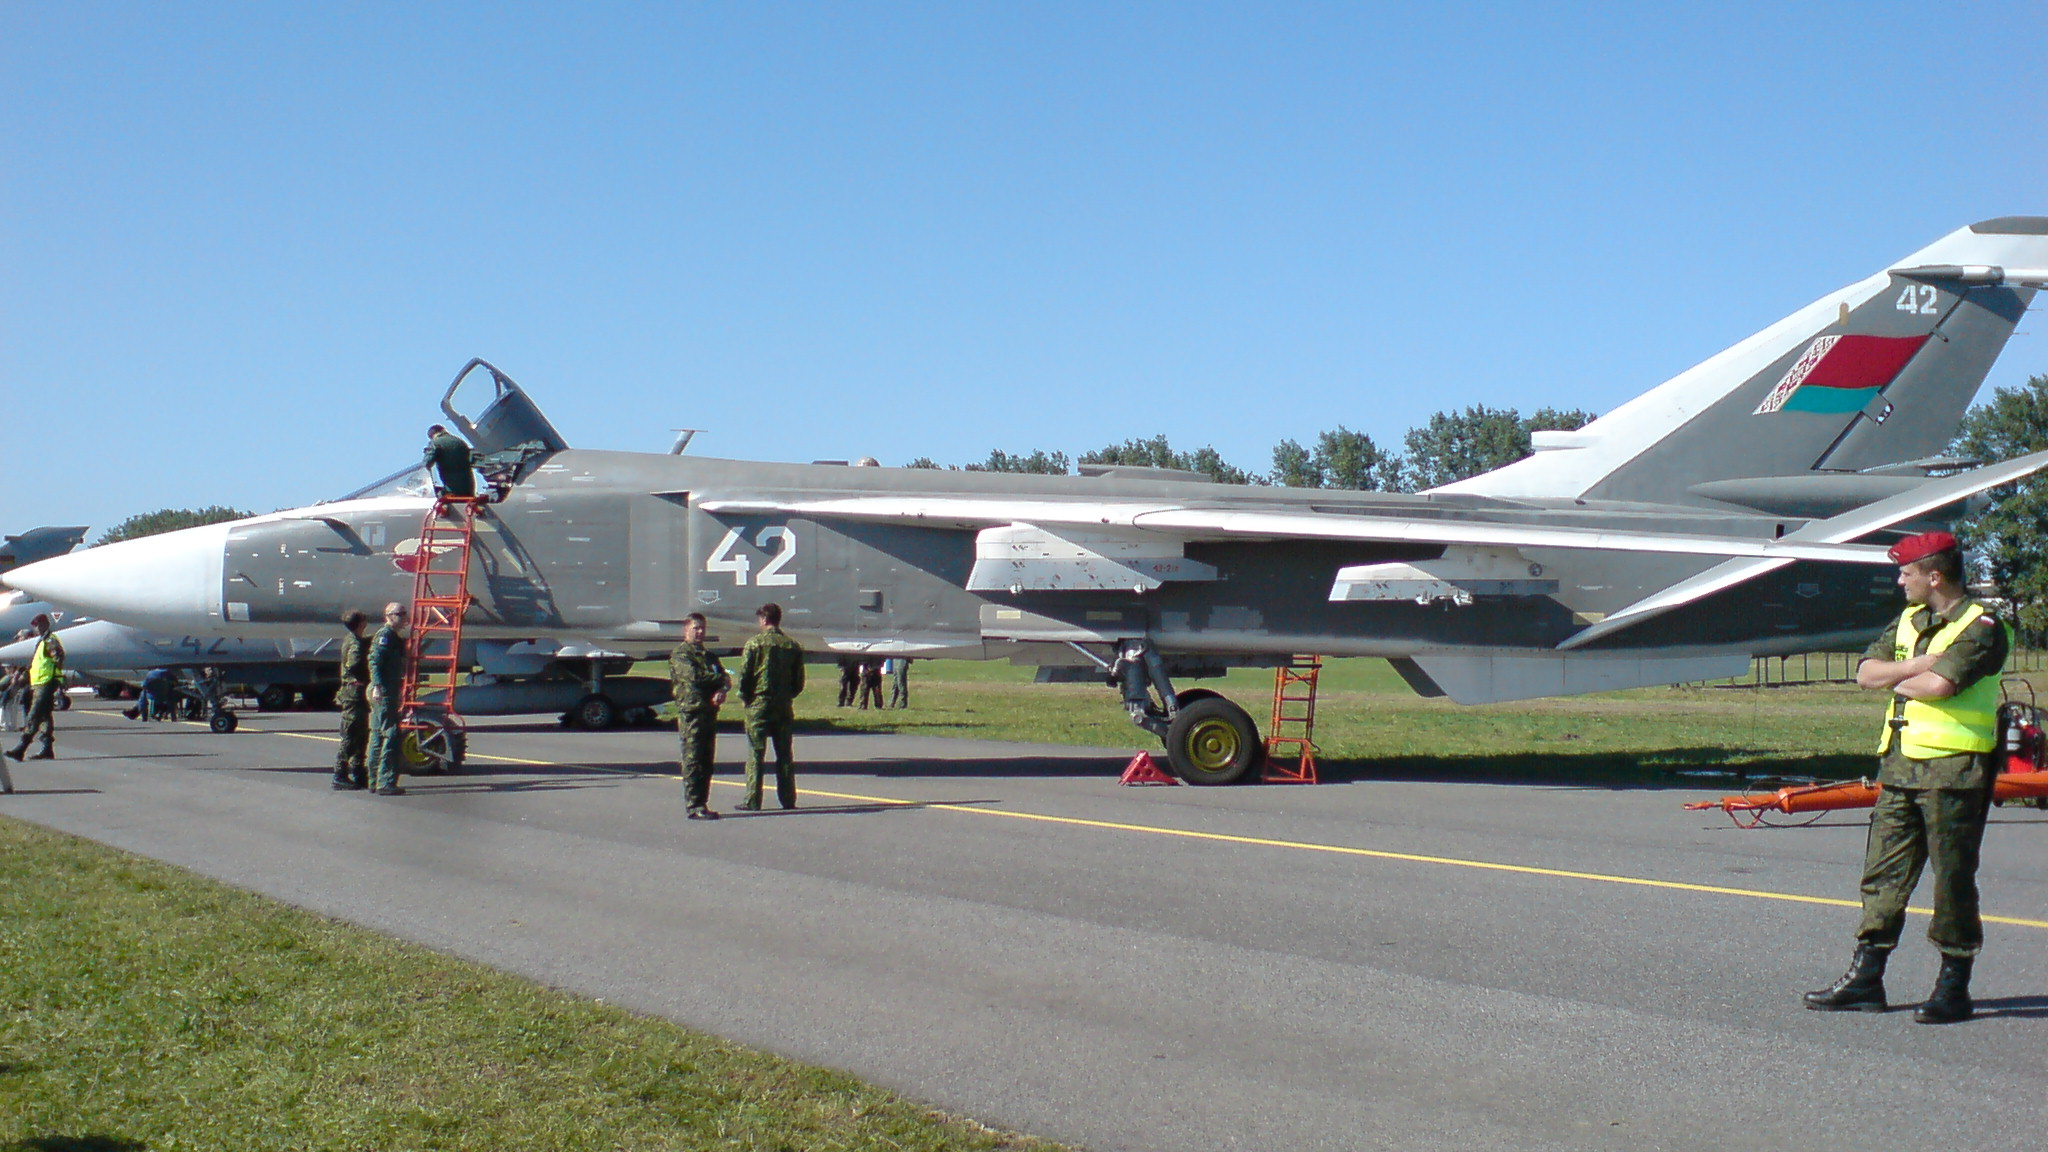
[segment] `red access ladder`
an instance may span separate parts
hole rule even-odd
[[[1266,741],[1266,764],[1262,779],[1267,782],[1318,784],[1315,744],[1313,740],[1318,680],[1322,662],[1320,656],[1296,656],[1275,669],[1272,718]],[[1290,757],[1292,764],[1283,762],[1282,756]]]
[[[414,734],[423,746],[439,732],[461,729],[454,691],[459,665],[464,617],[473,600],[467,589],[479,497],[444,495],[428,510],[420,528],[411,610],[412,631],[407,649],[400,719],[400,729]]]

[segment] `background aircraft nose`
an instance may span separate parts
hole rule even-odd
[[[147,629],[205,634],[220,625],[224,550],[231,525],[218,523],[74,552],[15,569],[2,577],[7,584],[63,608]]]

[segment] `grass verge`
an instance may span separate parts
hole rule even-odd
[[[1698,787],[1700,774],[1746,781],[1856,777],[1872,770],[1884,698],[1842,683],[1763,688],[1679,686],[1475,706],[1417,697],[1383,660],[1349,659],[1325,662],[1316,735],[1324,779],[1403,778]],[[798,702],[799,723],[811,731],[865,731],[1156,750],[1157,742],[1129,724],[1111,690],[1099,684],[1031,684],[1031,670],[998,663],[932,661],[913,664],[912,709],[876,711],[837,708],[830,670],[814,666],[811,685]],[[1264,734],[1271,712],[1272,673],[1241,668],[1219,679],[1190,682],[1220,691],[1246,709]]]
[[[615,1150],[698,1149],[1057,1149],[1052,1145],[942,1115],[834,1072],[800,1065],[314,915],[170,867],[10,819],[0,818],[0,1149],[12,1152],[164,1152],[187,1149]]]

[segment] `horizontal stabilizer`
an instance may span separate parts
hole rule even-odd
[[[1855,539],[1958,502],[1989,489],[2020,480],[2048,466],[2048,450],[1927,483],[1906,492],[1829,519],[1812,522],[1782,538],[1782,542],[1837,543]],[[1561,650],[1575,649],[1637,623],[1783,567],[1791,560],[1778,558],[1736,558],[1682,581],[1605,618],[1558,645]]]

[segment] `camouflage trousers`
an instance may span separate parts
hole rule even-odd
[[[757,809],[761,803],[763,787],[763,761],[771,742],[774,750],[778,800],[784,809],[796,807],[795,775],[792,755],[793,733],[793,716],[787,706],[774,710],[750,708],[746,722],[749,751],[746,769],[746,790],[743,806]]]
[[[40,752],[52,752],[54,741],[54,713],[57,693],[61,690],[61,683],[53,681],[33,688],[26,721],[17,750],[25,753],[33,739],[40,735],[41,743]]]
[[[360,687],[344,686],[337,698],[340,744],[334,765],[334,777],[337,781],[367,784],[366,761],[369,733],[369,706]]]
[[[1987,790],[1906,789],[1884,786],[1871,817],[1861,889],[1864,913],[1857,934],[1859,942],[1881,949],[1895,948],[1901,937],[1908,902],[1926,864],[1932,862],[1934,914],[1926,935],[1945,956],[1974,957],[1982,947],[1982,931],[1976,875],[1988,808]]]
[[[686,807],[694,809],[708,806],[709,786],[712,775],[718,714],[715,708],[708,711],[683,710],[678,713],[678,731]]]

